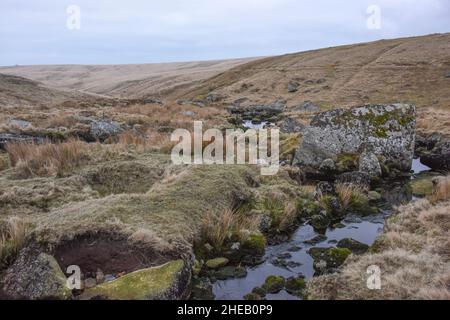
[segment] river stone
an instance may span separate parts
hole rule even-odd
[[[52,299],[64,300],[71,297],[71,291],[67,286],[67,280],[65,276],[54,257],[45,253],[38,253],[35,249],[25,248],[21,252],[12,266],[8,268],[3,277],[2,282],[2,290],[5,295],[13,299],[27,299],[31,300]]]
[[[369,248],[369,246],[365,244],[351,238],[347,238],[340,240],[337,245],[338,248],[344,248],[349,249],[352,253],[357,254],[363,254],[367,252]]]
[[[218,269],[225,266],[229,263],[229,259],[228,259],[224,257],[220,257],[218,258],[207,260],[205,264],[207,268],[212,269]]]
[[[337,109],[321,113],[315,116],[311,122],[310,126],[305,129],[303,140],[295,155],[294,164],[318,169],[322,162],[329,158],[337,160],[338,156],[348,154],[359,154],[365,151],[371,152],[377,156],[383,156],[388,163],[400,170],[408,172],[411,168],[414,152],[416,112],[414,105],[404,104],[393,104],[391,105],[370,105],[348,109]]]
[[[351,253],[350,249],[344,248],[320,248],[316,247],[308,250],[308,254],[314,259],[313,267],[317,275],[325,274],[334,272],[344,263],[347,258]]]
[[[381,176],[382,174],[382,170],[378,159],[375,154],[374,154],[370,152],[365,152],[360,156],[359,163],[359,171],[367,173],[371,178],[376,178]]]

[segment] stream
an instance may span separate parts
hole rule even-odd
[[[254,288],[262,285],[267,277],[271,275],[279,275],[285,278],[303,276],[307,279],[314,277],[313,258],[306,252],[313,247],[334,247],[339,240],[350,238],[371,246],[383,229],[385,221],[392,213],[391,206],[395,203],[380,205],[380,214],[362,217],[363,216],[349,215],[343,220],[339,228],[328,228],[322,239],[316,238],[320,235],[310,226],[306,224],[300,226],[294,233],[288,241],[278,245],[267,246],[263,264],[247,268],[247,276],[243,278],[218,281],[213,284],[213,291],[216,300],[240,300]],[[398,199],[402,202],[415,200],[411,195],[399,194],[403,189],[397,185],[388,190],[389,198]],[[265,299],[272,300],[298,300],[299,298],[290,294],[284,290],[276,294],[268,294]],[[416,174],[430,170],[417,159],[413,161],[412,171]],[[279,266],[274,263],[278,257],[286,260],[288,266]],[[308,242],[315,238],[320,240],[313,243]],[[250,125],[254,128],[254,124]]]

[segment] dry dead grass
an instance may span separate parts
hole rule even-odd
[[[250,233],[258,230],[258,220],[244,215],[231,208],[227,208],[218,213],[208,212],[202,220],[201,228],[202,240],[210,244],[219,251],[222,248],[226,240],[230,238],[233,235],[237,235],[242,243],[245,241]]]
[[[336,192],[342,206],[343,210],[347,210],[349,207],[351,203],[355,198],[356,197],[360,197],[367,190],[364,190],[359,186],[351,184],[337,184],[336,187]]]
[[[351,257],[345,264],[340,273],[313,279],[308,285],[310,299],[450,299],[450,202],[443,202],[434,206],[427,200],[421,200],[399,208],[398,213],[387,221],[384,232],[372,248],[373,253],[357,257]],[[368,290],[366,283],[368,277],[367,268],[372,265],[378,265],[381,269],[381,290]]]
[[[430,196],[430,200],[432,203],[436,203],[440,201],[443,201],[450,200],[450,174],[449,176],[437,178],[435,181],[432,195]]]
[[[65,172],[69,171],[87,161],[91,147],[86,143],[76,140],[72,140],[63,143],[53,144],[48,142],[40,145],[36,144],[24,143],[8,144],[6,148],[11,164],[23,177],[40,176],[61,175]]]
[[[421,133],[430,134],[434,132],[439,132],[445,135],[450,136],[450,110],[433,108],[418,109],[417,128]]]
[[[20,250],[23,246],[25,242],[26,237],[29,231],[29,224],[23,220],[17,217],[13,216],[14,217],[9,217],[3,225],[0,225],[0,270],[8,264],[18,254]]]

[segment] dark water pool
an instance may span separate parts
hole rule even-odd
[[[354,216],[352,215],[345,218],[342,222],[341,228],[330,228],[325,232],[326,239],[313,244],[305,243],[319,236],[310,225],[303,225],[298,228],[289,241],[279,245],[269,246],[266,250],[264,262],[261,265],[247,269],[247,277],[240,279],[233,279],[221,281],[217,281],[213,286],[213,292],[217,300],[243,299],[243,296],[251,292],[253,288],[257,287],[262,285],[267,277],[271,275],[280,275],[286,278],[302,275],[307,279],[311,278],[314,274],[313,265],[313,259],[306,251],[312,247],[330,247],[335,246],[338,241],[347,238],[351,238],[371,246],[383,229],[386,218],[392,213],[388,210],[382,210],[379,214],[366,217]],[[270,294],[265,297],[269,300],[297,300],[299,297],[292,296],[284,290],[277,294]],[[286,267],[281,267],[275,264],[278,256],[288,254],[292,256],[285,261],[299,264],[298,266]],[[419,162],[421,161],[417,159],[413,161],[412,170],[416,174],[430,169]]]

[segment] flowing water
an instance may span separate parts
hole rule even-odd
[[[217,300],[243,299],[243,296],[251,292],[253,288],[257,287],[262,285],[267,277],[271,275],[280,275],[286,278],[302,275],[307,279],[311,278],[314,274],[313,265],[313,260],[307,252],[311,247],[334,247],[338,241],[347,238],[351,238],[371,246],[383,229],[386,218],[391,214],[391,210],[387,209],[384,205],[379,214],[365,217],[350,215],[345,218],[339,228],[328,228],[323,239],[313,244],[308,242],[320,235],[311,227],[306,224],[300,226],[292,236],[290,240],[281,244],[267,247],[263,264],[253,267],[247,268],[247,275],[245,278],[220,281],[215,282],[213,286],[213,292]],[[292,296],[284,290],[276,294],[268,294],[265,299],[272,300],[297,300],[299,297]],[[419,160],[414,160],[412,168],[415,174],[429,170],[429,168],[421,164]],[[394,195],[392,199],[403,199],[400,201],[411,201],[412,197],[408,195]],[[280,266],[276,263],[278,258],[283,258],[287,262],[288,266]],[[391,194],[397,192],[401,192],[402,188],[393,188],[386,193]]]

